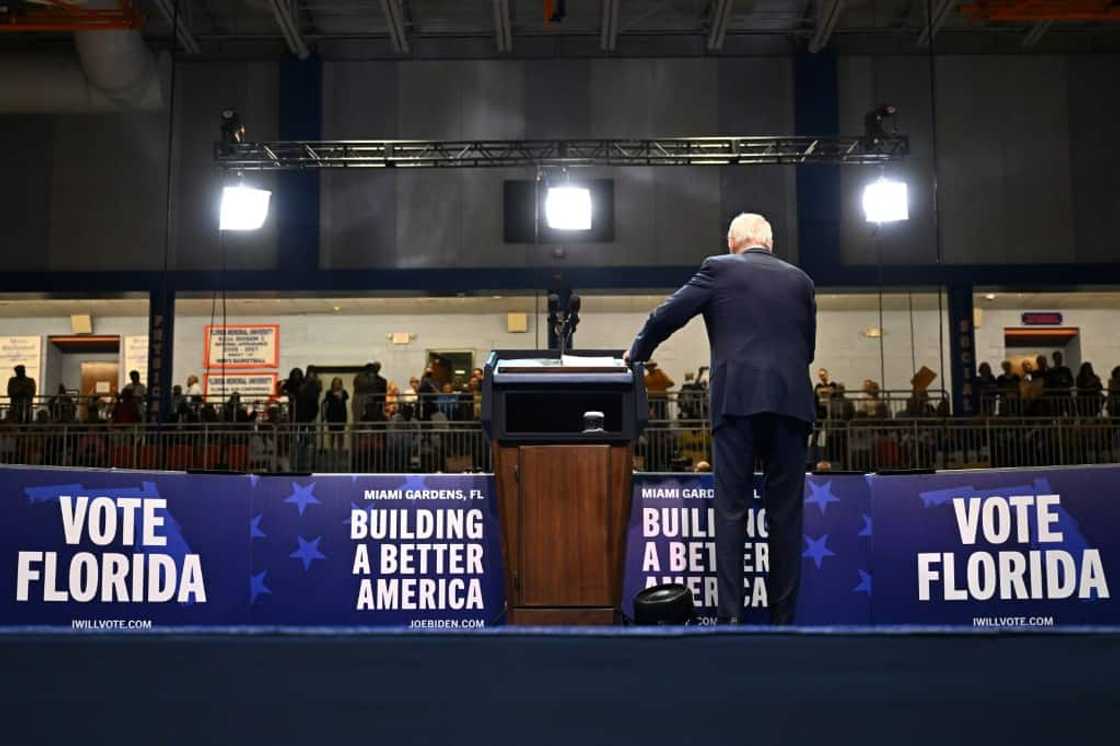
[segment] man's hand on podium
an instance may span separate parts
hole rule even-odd
[[[623,355],[622,359],[625,365],[629,366],[631,362],[629,350],[627,350]]]

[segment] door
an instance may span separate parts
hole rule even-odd
[[[83,398],[95,395],[101,397],[115,397],[118,391],[119,371],[119,362],[104,362],[82,361],[80,365],[80,390]]]

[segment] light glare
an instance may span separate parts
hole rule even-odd
[[[267,218],[271,194],[269,190],[258,189],[239,185],[240,186],[227,186],[223,189],[220,214],[220,231],[250,231],[260,229]]]
[[[881,178],[865,186],[863,194],[862,203],[866,221],[876,223],[884,223],[908,220],[908,192],[906,183]]]
[[[590,230],[592,218],[592,204],[590,192],[587,188],[566,186],[568,187],[550,187],[546,195],[545,208],[546,219],[549,227],[556,230]]]

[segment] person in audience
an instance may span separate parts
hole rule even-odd
[[[1043,408],[1041,401],[1044,391],[1044,371],[1035,369],[1030,360],[1023,360],[1021,365],[1022,373],[1022,378],[1020,383],[1021,413],[1027,416],[1039,416]],[[1045,367],[1046,361],[1045,357],[1039,356]]]
[[[203,392],[199,382],[199,376],[192,374],[187,377],[185,394],[188,398],[192,398],[196,396],[203,396]]]
[[[355,377],[353,381],[354,396],[353,409],[355,419],[364,419],[367,408],[371,406],[383,409],[385,396],[388,388],[388,383],[385,378],[380,375],[381,362],[369,362],[364,367]]]
[[[51,417],[55,422],[62,423],[71,423],[75,421],[77,408],[73,399],[67,392],[64,384],[59,384],[57,392],[48,402],[48,407]]]
[[[171,422],[178,422],[182,403],[185,399],[181,385],[177,384],[173,386],[169,406],[169,417]]]
[[[879,383],[871,379],[865,379],[863,386],[863,393],[865,398],[861,400],[857,415],[864,417],[878,419],[884,419],[889,418],[889,411],[887,405],[880,398],[880,388]]]
[[[702,418],[703,403],[706,399],[706,390],[696,379],[696,375],[691,372],[686,372],[679,394],[678,403],[678,418],[684,420],[697,420]]]
[[[974,385],[974,389],[977,405],[977,411],[986,416],[992,416],[996,410],[996,398],[999,389],[999,385],[988,362],[983,362],[979,366]]]
[[[1047,371],[1046,385],[1048,389],[1056,390],[1066,393],[1074,386],[1075,380],[1071,371],[1064,363],[1063,353],[1055,350],[1052,354],[1053,365]]]
[[[281,390],[288,400],[294,416],[299,393],[304,383],[304,376],[303,372],[299,367],[291,369],[288,377],[282,383]]]
[[[252,421],[253,416],[248,409],[242,402],[239,391],[234,391],[223,406],[222,418],[225,422],[235,424],[246,424]]]
[[[147,391],[146,387],[141,381],[140,373],[135,370],[129,372],[130,382],[124,388],[124,390],[130,390],[132,398],[135,402],[141,402],[145,400],[147,396]]]
[[[343,382],[341,378],[336,376],[331,380],[330,388],[323,399],[322,406],[324,418],[332,435],[333,447],[336,451],[343,447],[344,433],[347,417],[349,394],[343,387]],[[381,408],[370,393],[367,397],[367,407]],[[357,384],[357,376],[354,384]]]
[[[1018,415],[1020,411],[1019,402],[1021,377],[1014,372],[1012,363],[1005,359],[1001,364],[1001,375],[995,380],[999,393],[999,414],[1004,415]]]
[[[482,376],[475,377],[473,374],[467,385],[467,393],[469,396],[469,415],[468,419],[478,421],[481,417],[482,388],[483,380]]]
[[[1108,385],[1108,414],[1114,418],[1120,418],[1120,365],[1112,369]]]
[[[397,412],[400,406],[401,398],[401,393],[398,385],[392,381],[387,384],[387,390],[385,404],[380,415],[375,419],[378,421],[389,419]]]
[[[398,411],[403,413],[404,410],[409,410],[411,419],[416,417],[418,413],[419,396],[420,388],[420,379],[414,376],[410,378],[408,387],[400,394]]]
[[[26,369],[24,365],[16,365],[13,370],[15,375],[9,379],[7,386],[7,395],[9,399],[11,410],[14,414],[14,421],[18,423],[30,422],[32,415],[32,406],[36,391],[36,383],[34,379],[26,375]]]
[[[140,422],[140,413],[138,403],[134,398],[132,390],[126,387],[119,393],[118,398],[111,415],[111,420],[114,425],[125,424],[135,424]]]
[[[459,401],[457,396],[451,383],[447,382],[441,386],[439,395],[436,398],[436,410],[442,413],[448,422],[456,418]]]
[[[317,373],[312,366],[308,366],[307,371],[295,397],[296,421],[300,423],[313,423],[320,415],[320,395],[322,386]]]
[[[821,368],[817,371],[818,381],[814,388],[814,392],[817,400],[818,419],[827,419],[830,406],[830,402],[835,392],[836,384],[831,381],[829,372],[826,368]]]
[[[437,406],[436,400],[440,393],[440,387],[435,378],[433,366],[428,365],[419,381],[417,390],[419,415],[421,420],[427,421],[436,410]]]
[[[651,360],[646,363],[644,380],[651,410],[651,420],[668,420],[668,399],[669,389],[675,386],[675,382],[663,371],[655,361]]]
[[[1063,354],[1059,351],[1052,352],[1053,365],[1046,368],[1044,376],[1044,387],[1051,414],[1057,415],[1070,414],[1070,394],[1075,382],[1074,376],[1068,367],[1064,365]],[[1044,356],[1039,357],[1045,360]]]
[[[1095,417],[1100,414],[1102,394],[1104,388],[1100,379],[1095,373],[1090,362],[1083,362],[1076,377],[1076,391],[1077,415],[1084,417]],[[1060,362],[1056,360],[1056,365]]]

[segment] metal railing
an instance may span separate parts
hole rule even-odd
[[[342,426],[257,423],[244,424],[110,425],[0,424],[0,464],[172,470],[217,470],[266,472],[449,473],[492,470],[490,445],[479,423],[409,421]],[[1120,463],[1120,419],[1055,417],[1037,418],[969,418],[820,421],[809,438],[807,466],[866,471],[889,469],[939,469]],[[635,445],[635,469],[643,471],[691,471],[712,460],[712,435],[704,421],[653,421]]]

